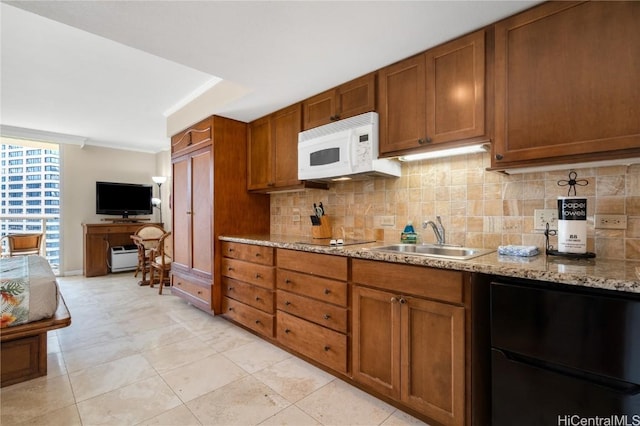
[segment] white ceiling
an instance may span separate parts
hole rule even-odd
[[[210,90],[216,98],[206,112],[249,121],[351,79],[409,56],[532,6],[536,1],[131,1],[1,1],[1,82],[0,125],[79,136],[91,144],[152,152],[166,150],[169,146],[165,113],[174,111],[218,77],[224,82]]]

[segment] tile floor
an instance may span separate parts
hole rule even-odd
[[[207,315],[167,292],[160,297],[154,289],[139,286],[130,272],[94,278],[76,277],[59,278],[60,287],[72,315],[72,326],[49,333],[48,376],[0,389],[0,424],[5,425],[292,425],[423,425],[424,423],[268,343],[219,317]]]

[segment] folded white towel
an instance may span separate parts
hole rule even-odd
[[[539,251],[536,246],[512,245],[507,245],[505,246],[498,246],[498,254],[502,255],[506,255],[528,257],[538,255]]]

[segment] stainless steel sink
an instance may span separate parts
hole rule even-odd
[[[459,260],[466,260],[484,255],[496,251],[491,249],[484,249],[444,245],[418,244],[395,244],[384,246],[371,248],[371,250],[384,252],[408,254]]]

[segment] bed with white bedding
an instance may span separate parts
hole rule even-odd
[[[0,386],[5,386],[45,375],[47,371],[47,332],[70,325],[71,318],[58,287],[55,275],[46,259],[39,256],[22,256],[0,259],[0,347],[1,365]]]

